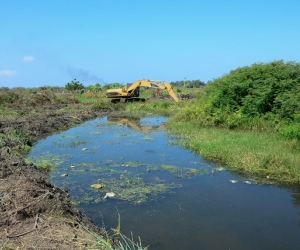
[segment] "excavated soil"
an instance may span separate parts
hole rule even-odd
[[[0,133],[4,136],[4,140],[0,141],[0,249],[84,249],[91,246],[96,241],[91,231],[108,238],[104,229],[96,227],[87,217],[78,210],[72,206],[70,196],[67,190],[56,187],[48,181],[48,174],[33,164],[25,162],[23,157],[20,153],[22,150],[22,143],[7,136],[13,130],[21,131],[31,138],[37,140],[57,131],[65,129],[93,118],[107,114],[110,110],[93,110],[89,105],[77,104],[70,104],[73,106],[68,110],[66,103],[62,106],[56,105],[44,106],[35,109],[21,109],[17,112],[23,114],[17,118],[5,118],[0,120]]]

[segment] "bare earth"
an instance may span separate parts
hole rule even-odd
[[[0,144],[0,249],[84,249],[93,245],[95,239],[91,232],[94,232],[106,238],[106,233],[104,229],[96,227],[89,219],[78,210],[72,206],[70,197],[67,190],[56,187],[48,181],[48,174],[31,163],[25,163],[24,158],[19,154],[21,145],[17,140],[13,140],[7,136]],[[70,104],[77,109],[66,109],[67,104],[59,105],[40,106],[38,112],[30,110],[20,110],[25,114],[18,118],[10,118],[0,119],[0,133],[8,135],[12,129],[21,129],[29,136],[37,140],[57,131],[65,129],[87,120],[96,118],[110,112],[109,110],[92,110],[89,105],[77,104]],[[107,239],[113,243],[113,239]]]

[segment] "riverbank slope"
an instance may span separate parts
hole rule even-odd
[[[25,162],[24,158],[22,154],[31,143],[59,130],[63,130],[87,120],[92,119],[105,114],[110,111],[107,109],[92,109],[90,104],[62,104],[60,105],[46,105],[33,108],[18,109],[19,116],[9,116],[1,118],[0,125],[1,140],[0,151],[0,195],[1,199],[0,208],[0,246],[5,249],[34,249],[38,248],[57,249],[78,249],[85,248],[97,245],[100,238],[110,241],[105,230],[97,227],[83,214],[72,205],[71,199],[67,190],[56,187],[48,181],[48,177],[47,172],[31,163]],[[15,112],[15,108],[11,112]]]

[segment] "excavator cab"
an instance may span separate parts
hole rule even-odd
[[[140,93],[140,88],[138,87],[134,89],[129,92],[133,92],[134,93],[130,96],[132,97],[139,97]],[[127,85],[126,83],[122,89],[123,92],[127,93],[128,91],[128,90],[132,84],[131,83],[127,83]]]

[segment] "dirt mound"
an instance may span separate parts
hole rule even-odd
[[[104,114],[101,110],[95,111],[87,106],[78,105],[69,112],[64,109],[63,112],[58,106],[57,108],[41,107],[41,112],[36,113],[29,115],[27,110],[22,110],[28,115],[14,119],[8,119],[0,121],[0,131],[2,138],[0,147],[0,241],[4,249],[39,249],[43,248],[48,249],[76,249],[83,247],[90,246],[96,240],[90,232],[94,232],[106,238],[105,230],[96,227],[78,210],[72,206],[70,197],[68,191],[64,189],[56,187],[48,181],[48,174],[40,169],[32,163],[26,163],[20,153],[25,144],[30,144],[30,138],[38,139],[53,132],[73,126],[86,120],[91,119]],[[12,138],[8,135],[17,130],[22,131],[25,135],[23,141]]]

